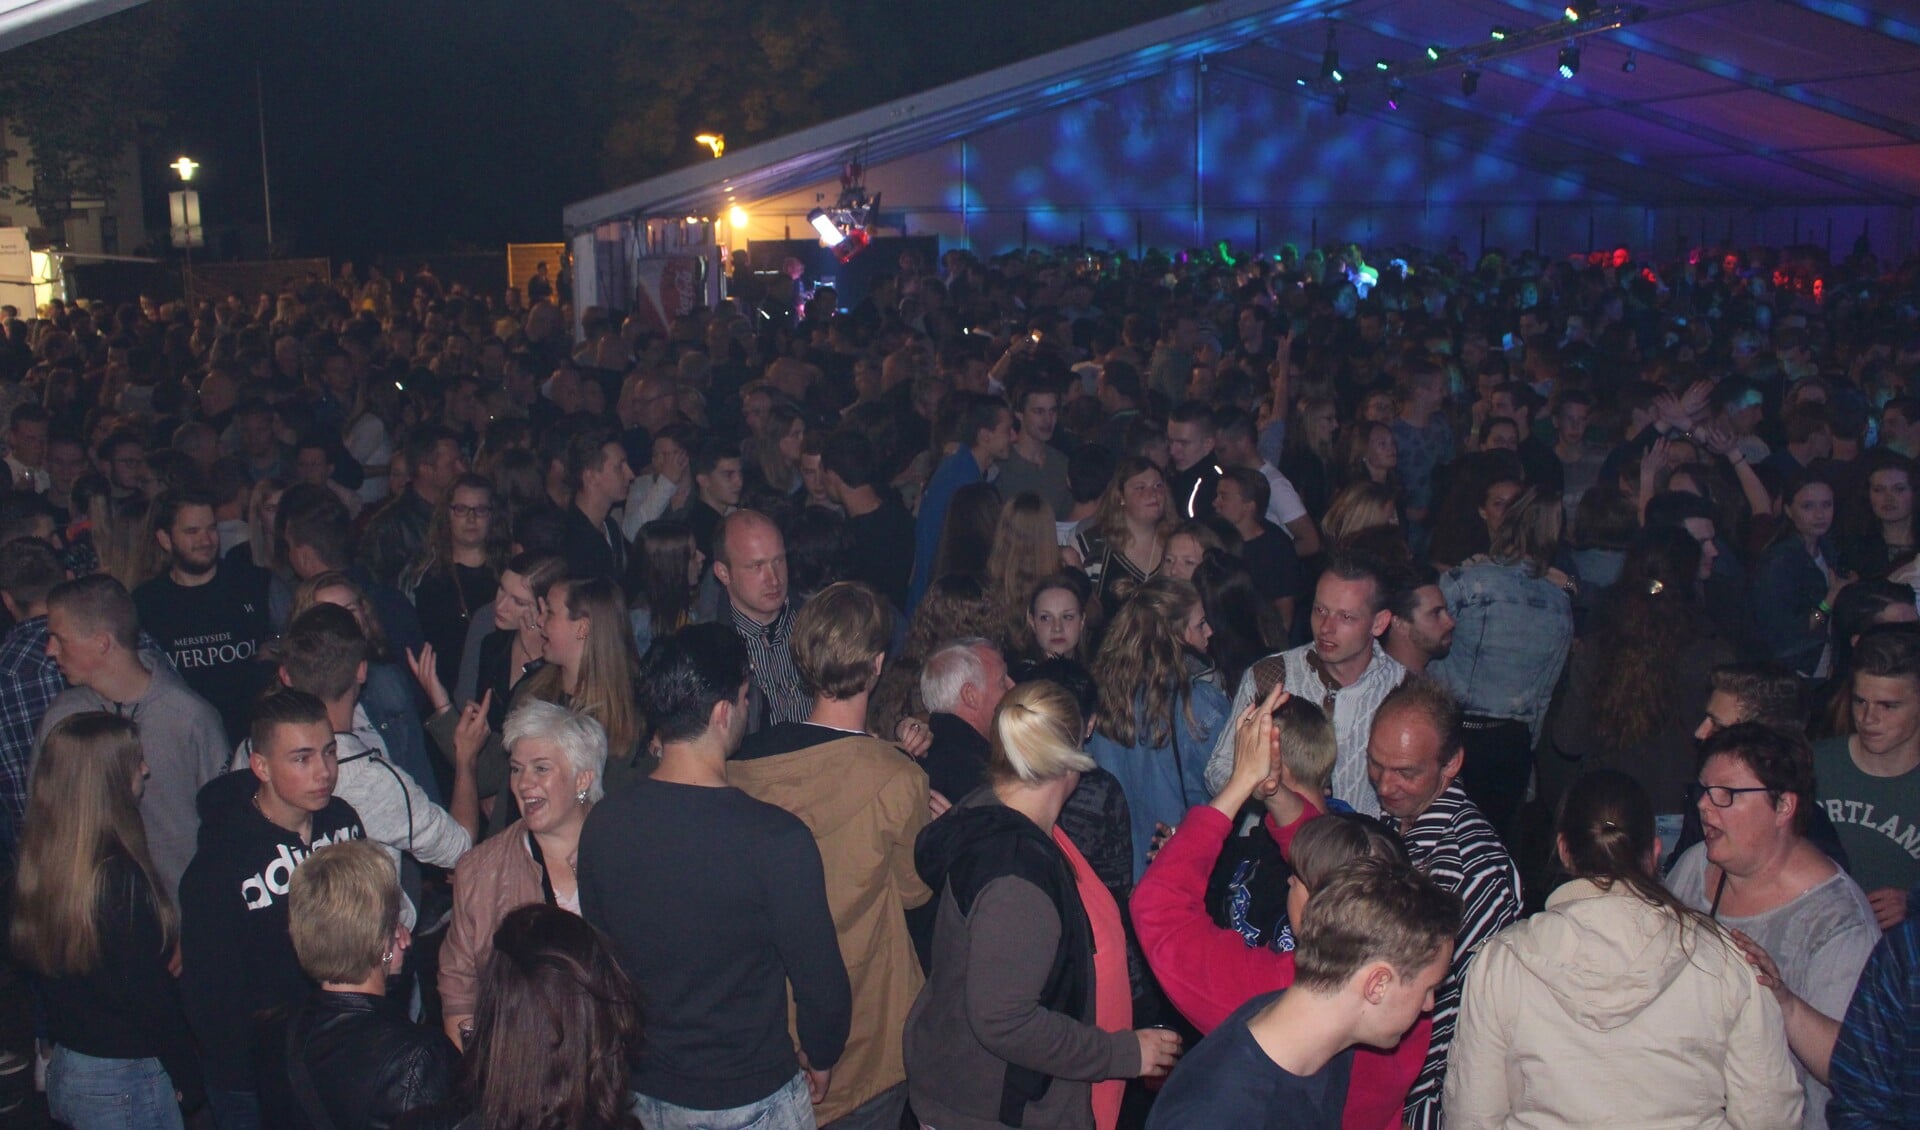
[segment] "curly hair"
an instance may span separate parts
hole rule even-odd
[[[1600,618],[1594,639],[1596,682],[1592,690],[1594,717],[1609,719],[1598,735],[1614,751],[1636,748],[1680,718],[1684,688],[1674,676],[1673,664],[1702,628],[1695,600],[1695,582],[1701,560],[1700,544],[1682,528],[1670,527],[1644,530],[1629,547],[1617,584],[1613,588],[1608,614]]]
[[[1192,725],[1190,686],[1181,634],[1186,618],[1201,598],[1191,583],[1157,576],[1141,584],[1116,614],[1092,669],[1099,691],[1099,732],[1122,746],[1165,746],[1173,741],[1176,708],[1184,708]]]

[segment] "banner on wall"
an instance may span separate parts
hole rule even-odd
[[[702,255],[695,253],[641,256],[635,264],[635,313],[651,332],[666,334],[675,318],[692,312],[704,303],[707,265]]]

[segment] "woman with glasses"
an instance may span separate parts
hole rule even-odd
[[[1626,773],[1602,769],[1578,779],[1567,792],[1559,820],[1556,852],[1572,878],[1550,894],[1545,912],[1502,932],[1483,947],[1467,974],[1456,1033],[1449,1053],[1445,1108],[1448,1124],[1462,1127],[1547,1126],[1794,1126],[1800,1122],[1803,1096],[1791,1064],[1778,1010],[1722,926],[1662,888],[1656,876],[1661,847],[1648,794]]]
[[[1702,745],[1700,772],[1691,793],[1701,819],[1704,841],[1680,855],[1667,879],[1667,888],[1686,906],[1705,913],[1733,932],[1736,940],[1769,954],[1785,989],[1808,1008],[1788,1014],[1788,1037],[1805,1095],[1804,1128],[1822,1130],[1826,1125],[1828,1035],[1823,1052],[1815,1030],[1843,1015],[1861,970],[1881,935],[1870,904],[1856,883],[1804,836],[1814,798],[1813,761],[1803,737],[1755,723],[1742,723],[1717,732]]]
[[[461,475],[432,513],[423,550],[403,575],[401,588],[413,596],[425,639],[434,649],[438,674],[444,685],[455,685],[464,644],[473,613],[494,600],[509,547],[504,516],[496,513],[492,483],[483,476],[470,473]]]

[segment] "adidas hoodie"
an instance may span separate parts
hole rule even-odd
[[[292,872],[319,846],[365,837],[358,814],[337,795],[313,819],[310,844],[268,820],[253,802],[259,782],[252,772],[244,770],[217,776],[200,791],[198,847],[180,884],[181,989],[188,1020],[198,1041],[208,1088],[225,1091],[255,1091],[253,1022],[258,1014],[299,1005],[313,987],[300,967],[289,936],[287,898]]]

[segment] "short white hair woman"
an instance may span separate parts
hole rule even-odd
[[[608,739],[602,726],[584,712],[530,698],[507,716],[503,738],[508,750],[508,784],[523,816],[503,832],[481,843],[461,860],[454,879],[454,912],[440,959],[439,983],[447,1036],[464,1046],[464,1027],[471,1021],[478,994],[478,977],[491,948],[491,940],[503,917],[518,906],[541,902],[579,914],[575,865],[581,828],[594,803],[602,797]]]

